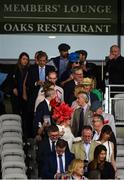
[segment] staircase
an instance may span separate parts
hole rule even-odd
[[[117,130],[117,157],[116,162],[118,171],[118,175],[120,179],[124,179],[124,127],[118,127],[116,128]]]

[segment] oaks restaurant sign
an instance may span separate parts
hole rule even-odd
[[[83,34],[101,34],[106,35],[113,34],[117,34],[117,0],[2,0],[0,7],[0,33],[5,34],[10,33],[8,34],[27,33],[52,33]]]

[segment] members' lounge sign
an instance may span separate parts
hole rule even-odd
[[[106,35],[113,34],[117,34],[117,0],[2,0],[2,3],[0,5],[0,33],[4,34],[11,33],[15,34],[18,33],[50,33],[83,34],[101,34]]]

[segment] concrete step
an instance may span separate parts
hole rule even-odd
[[[117,150],[122,150],[120,149],[124,150],[124,145],[117,145]]]
[[[124,162],[116,162],[117,169],[123,169],[124,172]]]
[[[116,162],[124,162],[124,156],[122,157],[118,157],[116,158]]]
[[[121,180],[124,179],[124,169],[118,169],[118,176]]]
[[[117,157],[124,157],[124,149],[117,149]]]
[[[117,138],[117,145],[124,145],[124,138]]]

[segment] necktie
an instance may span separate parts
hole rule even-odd
[[[64,173],[63,163],[62,159],[62,155],[58,155],[59,159],[59,163],[60,173]]]
[[[52,141],[52,152],[55,152],[55,141]]]
[[[82,129],[84,124],[84,110],[85,109],[81,108],[79,120],[79,127],[78,136],[81,136]]]
[[[45,69],[44,68],[40,68],[40,73],[39,74],[40,80],[46,81],[45,80]]]

